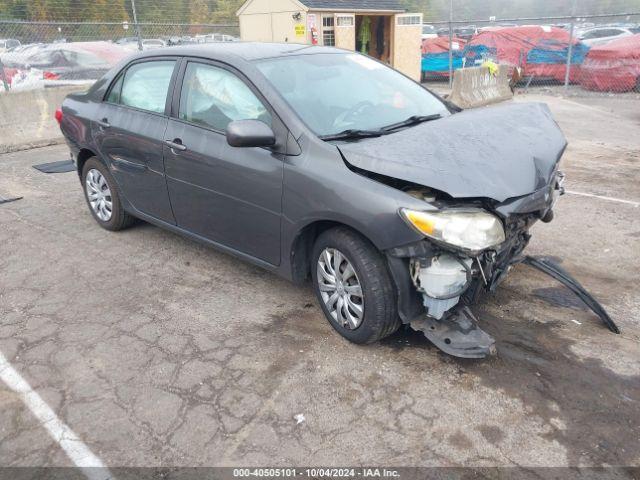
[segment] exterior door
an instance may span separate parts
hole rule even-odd
[[[265,148],[235,148],[228,145],[225,135],[226,127],[231,121],[245,119],[258,119],[272,126],[277,136],[284,126],[271,113],[253,90],[236,73],[215,64],[190,61],[185,63],[182,83],[176,95],[180,102],[174,102],[174,118],[170,118],[165,137],[173,146],[165,146],[164,155],[169,193],[177,223],[180,227],[236,250],[274,265],[280,264],[280,231],[283,166],[282,155]]]
[[[112,173],[125,198],[139,211],[164,221],[175,224],[168,194],[163,163],[163,153],[164,137],[168,122],[167,107],[170,102],[168,95],[177,62],[174,58],[133,63],[113,84],[105,101],[100,108],[99,120],[95,125],[94,135],[101,154],[108,162]]]
[[[422,14],[415,14],[407,13],[395,15],[395,19],[394,26],[392,30],[391,43],[392,55],[391,62],[393,67],[416,81],[420,81],[421,77],[421,58],[419,45],[421,45],[422,25]]]
[[[334,27],[334,41],[336,47],[348,50],[355,50],[356,46],[356,39],[355,16],[354,14],[335,14]]]

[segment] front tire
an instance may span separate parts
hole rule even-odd
[[[101,227],[111,231],[116,231],[124,229],[130,226],[136,220],[123,209],[120,195],[115,181],[105,165],[95,157],[91,157],[86,162],[83,167],[81,178],[84,194],[91,213],[94,218]]]
[[[311,265],[314,289],[322,309],[331,326],[341,335],[350,341],[359,344],[373,343],[395,332],[400,327],[400,321],[397,311],[396,291],[382,254],[367,240],[348,228],[338,227],[323,232],[316,241],[313,249]]]

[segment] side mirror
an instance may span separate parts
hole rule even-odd
[[[238,120],[228,124],[226,131],[226,137],[229,145],[235,147],[269,147],[275,145],[276,141],[274,132],[271,128],[263,122],[258,120]]]

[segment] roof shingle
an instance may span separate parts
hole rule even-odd
[[[367,10],[372,11],[399,11],[404,12],[405,10],[400,3],[399,0],[301,0],[299,1],[311,9],[329,9],[339,11]]]

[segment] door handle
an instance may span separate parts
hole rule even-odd
[[[173,150],[184,151],[188,148],[183,144],[182,144],[181,140],[176,138],[173,141],[169,140],[165,140],[165,144]]]
[[[102,128],[108,128],[111,126],[108,121],[107,118],[103,118],[103,119],[97,121],[96,123]]]

